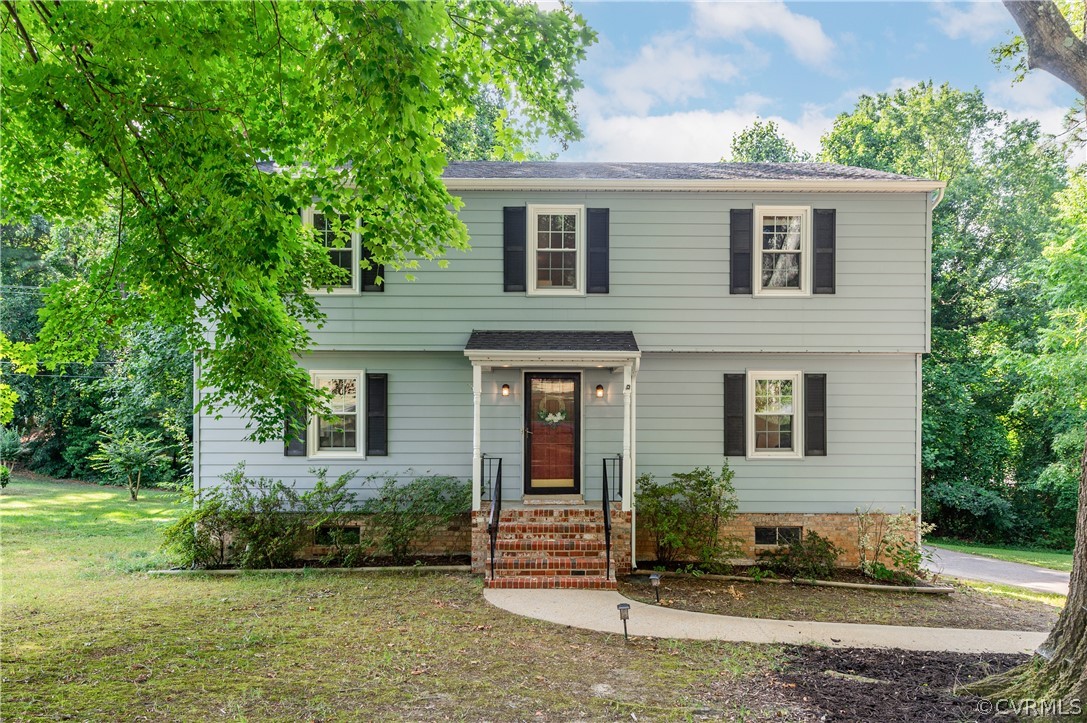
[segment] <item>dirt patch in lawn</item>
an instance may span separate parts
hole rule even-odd
[[[1060,609],[1042,603],[980,592],[964,585],[955,585],[956,591],[948,595],[888,592],[781,584],[735,582],[692,577],[664,577],[660,589],[662,604],[679,609],[752,618],[979,629],[1048,631],[1056,621]],[[643,576],[629,576],[619,581],[619,592],[641,602],[653,603],[655,599],[649,580]]]
[[[792,646],[786,651],[789,661],[783,671],[775,676],[778,684],[796,700],[821,712],[820,721],[879,721],[883,723],[926,721],[989,721],[997,719],[977,697],[955,695],[952,691],[956,687],[1009,669],[1026,661],[1029,655],[970,654],[841,648],[831,649]]]

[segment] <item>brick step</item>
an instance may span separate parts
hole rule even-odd
[[[562,534],[573,535],[577,534],[604,535],[604,526],[599,523],[565,523],[543,522],[531,522],[517,521],[519,522],[501,523],[498,528],[499,535],[547,535]]]
[[[539,576],[535,577],[521,576],[513,577],[499,577],[495,579],[486,579],[485,583],[488,588],[521,589],[586,589],[617,590],[617,581],[595,576]]]
[[[532,552],[565,553],[592,552],[603,553],[606,549],[606,544],[603,540],[583,539],[572,540],[568,539],[528,539],[521,537],[499,538],[496,543],[496,551],[503,552]]]
[[[586,569],[599,567],[603,569],[606,564],[606,556],[558,556],[552,557],[530,556],[502,556],[495,559],[496,568],[500,567],[509,569],[520,568],[555,569],[563,568]]]

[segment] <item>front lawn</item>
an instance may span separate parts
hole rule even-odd
[[[69,718],[79,720],[200,720],[214,718],[259,720],[514,719],[688,718],[695,709],[758,720],[787,710],[785,720],[798,719],[802,703],[788,702],[785,689],[768,682],[784,655],[779,647],[641,639],[625,645],[621,636],[596,634],[523,619],[487,606],[481,595],[481,579],[465,575],[344,577],[330,574],[173,577],[150,577],[138,571],[163,562],[156,551],[159,528],[177,512],[166,495],[150,492],[134,504],[121,489],[16,479],[0,497],[3,532],[3,690],[0,719],[11,721]]]
[[[970,543],[943,538],[926,538],[933,546],[963,553],[972,554],[1008,561],[1022,563],[1071,573],[1072,565],[1072,553],[1063,551]]]

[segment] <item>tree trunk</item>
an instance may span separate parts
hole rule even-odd
[[[1022,31],[1027,44],[1027,64],[1030,69],[1041,68],[1068,84],[1080,94],[1087,97],[1087,42],[1074,35],[1056,3],[1051,0],[1004,0],[1004,5]]]
[[[1077,706],[1087,715],[1087,441],[1086,439],[1081,463],[1076,535],[1068,601],[1046,641],[1037,650],[1035,660],[1006,673],[988,678],[965,688],[969,692],[989,698],[1030,699],[1041,701],[1062,701],[1066,703],[1065,712],[1074,712]]]

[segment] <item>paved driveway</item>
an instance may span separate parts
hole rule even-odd
[[[926,565],[927,569],[942,575],[1020,587],[1042,592],[1068,595],[1070,573],[1035,566],[962,553],[944,549],[926,546],[926,550],[933,554],[933,560]]]

